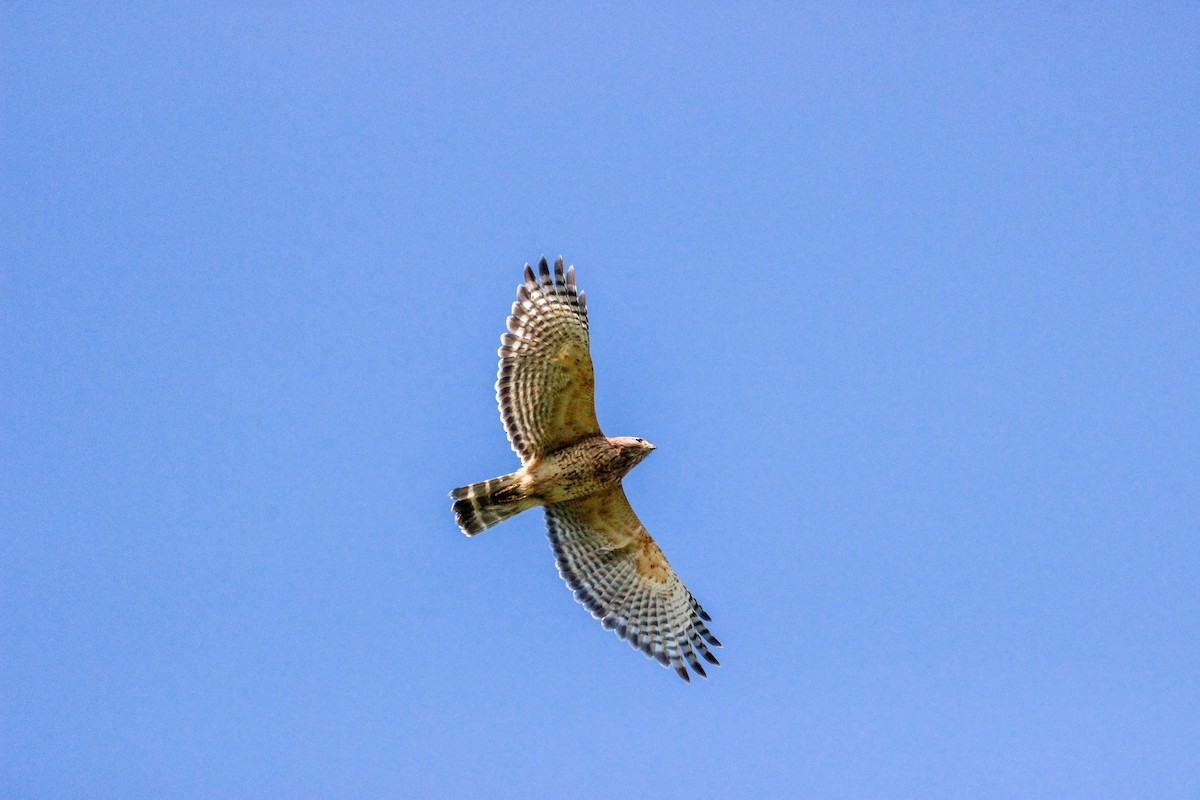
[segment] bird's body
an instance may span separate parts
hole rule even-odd
[[[611,440],[600,435],[583,439],[534,461],[527,467],[532,495],[543,504],[569,501],[620,484],[621,479],[654,448],[645,442],[628,441],[626,437]]]
[[[512,515],[503,512],[511,510],[515,513],[530,507],[570,501],[619,485],[624,475],[654,448],[643,440],[625,437],[611,439],[599,435],[587,437],[540,457],[533,459],[515,473],[455,490],[452,494],[456,501],[453,507],[459,527],[470,536],[495,523],[482,524],[481,512],[500,514],[502,519]]]
[[[539,264],[540,282],[528,264],[502,341],[497,398],[509,440],[524,463],[515,473],[452,490],[453,508],[458,525],[469,537],[520,512],[539,505],[545,507],[548,531],[561,574],[577,598],[606,626],[651,657],[674,668],[685,681],[689,678],[684,662],[704,677],[697,655],[714,664],[718,663],[706,645],[721,646],[703,624],[709,617],[682,584],[629,505],[620,482],[655,447],[639,437],[605,437],[596,421],[586,305],[583,293],[576,291],[573,268],[564,273],[561,257],[556,263],[553,277],[544,257]]]

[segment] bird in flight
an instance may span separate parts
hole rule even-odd
[[[450,494],[457,525],[469,537],[526,509],[542,505],[559,572],[576,599],[606,627],[689,682],[688,668],[706,678],[701,660],[719,664],[709,648],[722,646],[704,624],[711,619],[673,571],[660,549],[635,514],[623,490],[621,479],[656,448],[639,437],[605,437],[596,419],[586,300],[583,291],[577,291],[573,266],[564,273],[562,258],[556,260],[553,273],[543,256],[536,275],[528,263],[501,342],[496,395],[505,431],[523,466],[511,474],[454,489]]]

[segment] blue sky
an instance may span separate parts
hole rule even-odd
[[[1200,77],[1200,13],[1193,4],[1065,4],[634,7],[559,4],[412,8],[384,5],[85,7],[9,3],[2,13],[4,211],[0,217],[3,461],[0,793],[9,798],[593,796],[1016,797],[1196,797],[1200,781]],[[625,481],[633,506],[712,617],[724,666],[688,686],[600,628],[561,585],[536,511],[468,540],[454,528],[447,490],[515,468],[494,404],[495,351],[523,264],[545,253],[573,263],[590,305],[600,421],[608,434],[645,436],[659,449]]]

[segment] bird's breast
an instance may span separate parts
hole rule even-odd
[[[534,465],[530,473],[533,485],[530,492],[544,503],[563,502],[590,494],[618,483],[620,479],[618,453],[602,436],[583,440],[544,456]]]

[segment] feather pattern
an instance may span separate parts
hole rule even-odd
[[[722,646],[704,624],[707,615],[667,562],[660,549],[635,515],[622,488],[618,485],[572,501],[547,505],[545,510],[549,537],[560,574],[579,602],[606,627],[648,656],[671,668],[685,681],[689,680],[688,668],[702,677],[707,677],[699,658],[715,665],[719,663],[709,648]]]
[[[601,435],[594,404],[594,373],[591,359],[587,314],[582,292],[576,290],[573,267],[564,272],[562,258],[557,258],[552,272],[546,258],[541,258],[536,276],[530,265],[525,264],[524,281],[519,287],[498,352],[500,359],[495,392],[504,426],[512,447],[526,465],[535,458],[589,436]]]

